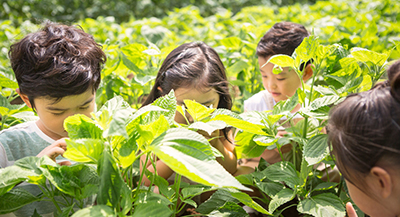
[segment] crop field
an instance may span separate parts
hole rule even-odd
[[[334,168],[335,164],[324,130],[330,109],[345,99],[349,94],[369,90],[372,86],[386,78],[385,70],[388,64],[400,58],[400,5],[398,1],[382,0],[340,1],[318,1],[312,4],[272,5],[258,5],[238,8],[234,13],[231,9],[220,10],[212,14],[202,15],[201,7],[190,5],[168,11],[164,17],[133,18],[121,21],[112,16],[81,19],[70,23],[79,25],[102,45],[108,59],[102,72],[102,80],[96,94],[96,111],[91,118],[83,115],[70,116],[63,122],[69,137],[64,157],[76,163],[71,166],[61,166],[48,158],[27,157],[16,161],[14,165],[0,169],[0,215],[13,212],[28,204],[43,200],[51,201],[57,208],[57,216],[249,216],[242,206],[250,207],[261,216],[346,216],[345,203],[350,200],[344,180],[334,182],[316,167],[322,164]],[[153,85],[158,71],[167,54],[179,45],[193,41],[204,41],[218,52],[225,67],[233,100],[232,110],[209,108],[193,101],[185,101],[185,107],[178,106],[173,91],[147,106],[141,107]],[[280,55],[273,56],[270,61],[280,67],[291,67],[301,76],[301,63],[312,60],[314,68],[313,76],[287,100],[278,102],[271,112],[244,112],[243,102],[263,89],[256,51],[258,41],[272,25],[282,20],[303,24],[311,34],[296,50],[292,56]],[[42,26],[27,19],[10,19],[0,20],[0,113],[2,130],[38,118],[33,111],[21,103],[15,90],[18,86],[9,62],[8,53],[10,45],[27,34],[38,30]],[[282,161],[271,165],[261,159],[255,172],[234,177],[215,160],[220,154],[198,130],[211,133],[231,126],[236,129],[235,150],[238,159],[259,157],[264,151],[278,148]],[[163,178],[148,171],[141,173],[139,159],[145,155],[146,162],[154,161],[155,156],[176,172],[175,180],[172,184]],[[195,121],[187,125],[174,122],[175,112],[188,112]],[[18,186],[22,181],[38,186],[42,193],[36,196]],[[201,203],[196,203],[196,197],[207,192],[215,192],[209,199]],[[301,121],[294,121],[291,112],[299,102],[302,108],[296,113],[302,116]],[[276,136],[284,118],[288,134],[280,138]],[[293,146],[288,156],[281,153],[281,147],[289,143]],[[142,185],[143,175],[159,190]],[[190,185],[181,178],[185,177],[199,184]],[[365,215],[356,207],[358,216]],[[260,194],[248,194],[251,189]]]

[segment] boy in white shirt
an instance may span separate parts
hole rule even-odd
[[[301,43],[303,39],[310,35],[303,25],[289,22],[281,22],[273,25],[260,40],[258,44],[256,52],[258,59],[263,85],[265,89],[244,101],[244,111],[262,111],[273,110],[273,107],[278,101],[285,100],[294,95],[297,89],[301,87],[301,82],[296,72],[285,66],[280,74],[273,74],[274,63],[266,63],[271,56],[279,54],[285,54],[291,56],[295,50]],[[275,163],[281,160],[279,153],[276,148],[275,150],[265,150],[262,156],[268,163]],[[305,82],[312,77],[313,73],[310,61],[300,67],[304,71],[302,79]],[[252,159],[244,160],[245,164],[254,166],[258,164],[259,158]],[[280,150],[283,152],[287,152],[291,150],[290,146],[286,145]],[[292,112],[295,112],[299,110],[301,105],[299,103]],[[282,136],[286,131],[280,131],[277,136]]]

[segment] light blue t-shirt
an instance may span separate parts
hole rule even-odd
[[[16,160],[29,156],[35,156],[41,152],[45,148],[56,141],[43,133],[37,126],[35,120],[30,122],[22,123],[0,132],[0,168],[2,168],[13,165]],[[32,216],[35,210],[44,217],[53,216],[53,212],[57,210],[51,201],[41,201],[29,204],[16,211],[13,213],[2,215],[0,217],[23,217]],[[42,192],[37,186],[24,182],[17,186],[25,189],[34,195],[38,195]]]

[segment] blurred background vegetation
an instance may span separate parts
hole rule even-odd
[[[99,16],[107,17],[112,15],[117,23],[125,22],[133,18],[138,19],[146,17],[155,17],[162,18],[175,8],[180,8],[193,5],[199,8],[200,13],[203,17],[212,15],[226,9],[230,10],[235,14],[240,11],[243,7],[256,5],[273,6],[282,6],[296,3],[307,4],[313,4],[316,0],[112,0],[53,0],[1,0],[0,11],[0,20],[12,20],[15,25],[28,19],[34,23],[40,23],[44,20],[49,19],[56,22],[71,23],[87,18],[96,18]]]

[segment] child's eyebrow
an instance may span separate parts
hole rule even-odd
[[[68,108],[66,109],[58,108],[50,106],[47,106],[46,109],[54,111],[67,111],[68,109]],[[92,97],[86,101],[82,104],[79,106],[84,106],[88,104],[93,101],[94,97]]]

